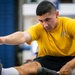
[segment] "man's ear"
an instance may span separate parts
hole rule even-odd
[[[60,11],[56,10],[56,18],[58,18],[59,14],[59,12]]]

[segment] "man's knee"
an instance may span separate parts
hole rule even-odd
[[[24,64],[20,67],[26,71],[28,71],[28,73],[31,72],[37,72],[37,69],[42,66],[40,64],[39,62],[29,62],[26,64]]]
[[[41,67],[40,63],[35,61],[31,62],[29,62],[20,66],[18,72],[19,70],[21,75],[21,73],[26,75],[35,74],[36,75],[37,71],[38,68]]]

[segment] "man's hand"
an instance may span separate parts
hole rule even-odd
[[[62,68],[61,68],[59,72],[60,74],[61,75],[71,75],[72,69],[69,64],[64,65]]]
[[[59,72],[60,74],[61,75],[71,75],[72,70],[75,68],[75,58],[73,59],[67,63],[61,68]]]
[[[0,45],[1,45],[5,42],[5,38],[4,37],[0,37]]]

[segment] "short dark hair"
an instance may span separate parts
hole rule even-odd
[[[36,15],[39,15],[40,16],[46,13],[50,12],[51,13],[56,11],[56,6],[55,8],[54,4],[49,1],[43,1],[40,3],[39,4],[36,9]]]

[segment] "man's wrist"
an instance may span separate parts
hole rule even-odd
[[[73,64],[72,67],[75,68],[75,58],[73,58],[72,61]]]
[[[75,58],[72,59],[72,60],[68,62],[69,66],[73,69],[75,68]]]

